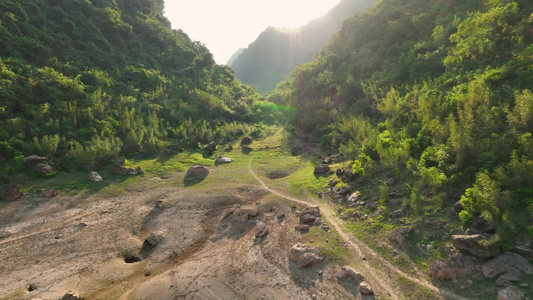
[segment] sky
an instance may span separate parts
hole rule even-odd
[[[333,7],[338,4],[341,0],[165,0],[165,15],[171,22],[173,29],[182,29],[192,39],[202,43],[213,53],[215,60],[218,64],[225,64],[233,54],[241,47],[245,48],[257,38],[259,34],[269,26],[284,28],[296,28],[324,15]]]

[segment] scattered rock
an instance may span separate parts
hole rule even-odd
[[[219,156],[215,159],[215,163],[220,164],[224,164],[233,162],[234,160],[228,157]]]
[[[290,249],[289,260],[297,264],[298,267],[301,268],[309,266],[313,264],[321,262],[324,259],[320,255],[319,250],[315,247],[308,247],[304,245],[300,244],[296,244]]]
[[[12,233],[6,230],[0,230],[0,239],[6,238],[11,236],[12,234]]]
[[[333,160],[331,156],[329,156],[321,160],[321,164],[328,164],[328,165],[332,163]]]
[[[252,139],[250,137],[246,136],[247,137],[243,137],[241,141],[241,144],[246,145],[248,145],[252,143]]]
[[[299,217],[300,223],[300,224],[304,224],[314,222],[316,218],[320,217],[321,215],[320,211],[319,206],[308,206],[301,212]]]
[[[265,236],[268,232],[268,228],[266,224],[263,222],[262,221],[258,221],[255,228],[255,236],[257,237],[261,237]]]
[[[200,178],[204,178],[208,176],[209,172],[209,170],[207,167],[199,165],[196,165],[188,169],[185,176],[188,177]]]
[[[58,195],[56,190],[54,189],[44,189],[43,191],[42,189],[41,197],[48,198],[56,197]]]
[[[363,281],[364,279],[363,275],[355,270],[355,269],[349,266],[343,266],[340,271],[336,275],[338,279],[348,278],[351,279],[358,281]]]
[[[97,172],[93,171],[92,171],[90,175],[90,180],[95,182],[99,182],[103,181],[103,179]]]
[[[26,166],[31,168],[32,167],[37,164],[45,162],[48,159],[45,157],[41,157],[37,155],[31,155],[27,157],[22,158]]]
[[[241,222],[245,222],[255,217],[259,214],[257,210],[255,209],[246,209],[238,208],[237,210],[236,208],[233,214],[234,218],[241,221]]]
[[[205,147],[205,151],[206,149],[210,154],[214,152],[216,150],[217,144],[215,142],[211,142]]]
[[[296,231],[305,232],[309,231],[310,226],[306,224],[300,224],[295,227],[295,229]]]
[[[436,219],[432,219],[430,220],[426,220],[424,223],[424,225],[430,228],[441,228],[444,223],[443,221]]]
[[[496,285],[502,286],[512,281],[519,281],[524,274],[530,275],[533,274],[533,267],[527,258],[515,253],[507,252],[496,257],[482,266],[482,271],[485,277],[490,278],[497,278]]]
[[[330,187],[334,187],[337,183],[337,181],[333,179],[331,180],[330,180],[328,184]]]
[[[146,238],[145,242],[153,246],[155,246],[162,242],[164,239],[164,235],[161,233],[156,232],[154,233],[150,233],[150,235]]]
[[[494,257],[501,253],[500,244],[497,242],[489,242],[492,236],[487,234],[476,234],[472,235],[454,235],[451,237],[451,241],[454,247],[461,252],[473,255],[480,258],[489,258]]]
[[[389,241],[390,240],[397,243],[400,246],[402,246],[405,241],[404,233],[405,234],[406,234],[412,231],[413,231],[414,228],[412,227],[402,227],[404,228],[399,228],[393,231],[389,237]]]
[[[18,184],[14,183],[10,183],[5,185],[0,188],[0,199],[6,200],[9,201],[14,201],[18,199],[21,195],[20,188],[22,187]]]
[[[38,163],[33,166],[32,171],[39,174],[43,175],[47,175],[53,173],[54,171],[54,170],[50,165],[43,163]]]
[[[34,291],[38,289],[38,285],[33,283],[31,284],[29,284],[28,289],[29,292]]]
[[[71,292],[67,292],[61,299],[62,300],[83,300],[83,299],[79,294],[75,294]]]
[[[110,169],[110,173],[112,174],[123,175],[128,175],[126,174],[132,175],[136,175],[137,173],[137,171],[131,168],[118,165],[112,165]],[[136,167],[139,169],[140,169],[140,167]]]
[[[441,280],[451,280],[455,282],[458,278],[468,276],[472,274],[476,269],[475,262],[478,260],[474,257],[469,255],[465,255],[460,253],[456,253],[455,255],[447,259],[443,259],[433,262],[429,267],[429,275],[434,278],[437,278]]]
[[[497,300],[523,300],[525,296],[523,292],[512,286],[508,286],[498,292]]]
[[[362,295],[370,295],[374,294],[374,292],[372,288],[371,288],[369,284],[363,281],[364,282],[361,282],[359,286],[359,290]]]
[[[329,165],[325,164],[321,164],[317,166],[316,166],[314,170],[314,174],[320,174],[327,173],[331,170],[330,169]]]

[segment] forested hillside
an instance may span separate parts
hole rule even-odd
[[[405,184],[405,191],[409,195],[403,207],[413,216],[437,215],[459,199],[462,207],[459,217],[466,228],[480,218],[497,229],[492,242],[501,242],[504,247],[510,247],[516,236],[533,239],[533,43],[533,2],[524,0],[416,1],[382,0],[372,11],[350,18],[312,63],[300,65],[292,74],[291,78],[281,84],[267,100],[297,108],[297,114],[293,121],[296,133],[301,137],[341,151],[353,164],[354,172],[370,174],[383,166],[388,174],[396,174]],[[428,212],[428,207],[437,208]]]
[[[5,0],[0,2],[0,165],[12,165],[24,155],[37,154],[50,158],[61,157],[63,164],[71,168],[83,167],[90,168],[101,159],[115,155],[120,151],[139,154],[153,152],[161,148],[163,137],[176,138],[184,146],[197,147],[199,143],[206,143],[214,139],[220,141],[233,138],[247,128],[246,122],[255,122],[253,101],[259,97],[254,89],[236,80],[231,68],[215,64],[212,54],[200,43],[191,41],[183,31],[171,29],[170,22],[163,16],[164,0]]]
[[[344,19],[352,16],[355,12],[364,10],[374,4],[377,0],[342,0],[339,4],[328,12],[325,16],[297,29],[281,29],[270,27],[260,34],[258,38],[245,49],[235,60],[228,64],[234,69],[237,77],[246,83],[255,85],[260,93],[265,93],[273,90],[278,83],[285,79],[298,64],[312,61],[314,56],[328,41],[333,33],[337,32]]]

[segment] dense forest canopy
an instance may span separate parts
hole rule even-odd
[[[163,137],[177,138],[185,146],[197,146],[213,139],[224,140],[239,134],[259,115],[254,103],[259,97],[254,88],[244,85],[236,79],[231,68],[215,64],[212,54],[201,43],[191,41],[183,31],[171,29],[169,21],[163,16],[164,2],[160,0],[5,0],[0,2],[0,163],[9,164],[22,155],[37,154],[49,157],[64,157],[66,162],[81,161],[90,169],[100,158],[115,155],[122,149],[137,153],[154,151],[161,147]]]
[[[298,64],[312,61],[314,56],[328,41],[333,33],[339,29],[345,19],[352,16],[355,12],[364,10],[373,5],[377,0],[343,0],[322,17],[296,29],[282,29],[270,27],[264,31],[228,65],[234,69],[237,77],[246,83],[255,85],[260,93],[266,93],[272,91],[278,83],[285,79]]]
[[[413,208],[447,199],[455,189],[463,190],[461,219],[465,225],[480,217],[497,227],[500,239],[506,242],[516,233],[533,235],[533,84],[533,2],[524,0],[421,1],[383,0],[367,13],[359,14],[346,21],[341,29],[311,63],[300,65],[288,80],[280,84],[268,100],[295,107],[297,111],[293,124],[299,135],[341,151],[346,157],[355,161],[354,168],[371,168],[377,163],[397,174],[410,174],[412,181],[409,188]],[[452,206],[449,202],[443,201],[443,207]]]

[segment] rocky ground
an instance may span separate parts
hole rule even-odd
[[[293,230],[298,221],[288,202],[267,200],[269,193],[258,186],[243,185],[232,188],[210,186],[208,190],[190,192],[187,188],[165,186],[152,189],[139,189],[118,197],[102,198],[97,194],[87,197],[58,196],[53,198],[43,198],[28,194],[13,202],[0,202],[0,228],[5,233],[0,241],[0,299],[60,299],[69,291],[86,299],[337,299],[360,298],[358,283],[339,279],[335,276],[341,267],[325,261],[301,269],[288,259],[291,247],[301,239],[301,235]],[[259,219],[268,226],[268,234],[256,238],[256,224]],[[230,211],[238,207],[237,212]]]

